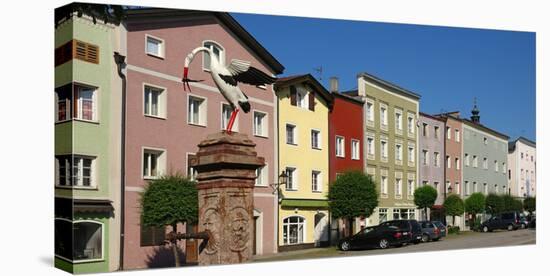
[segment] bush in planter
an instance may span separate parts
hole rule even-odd
[[[448,234],[458,234],[460,232],[460,228],[457,226],[449,226],[448,229]]]

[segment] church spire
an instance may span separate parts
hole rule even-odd
[[[474,98],[474,106],[471,112],[472,113],[471,120],[472,122],[476,123],[480,123],[480,118],[479,114],[480,112],[477,106],[477,98]]]

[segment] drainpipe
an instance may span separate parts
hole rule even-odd
[[[447,149],[446,150],[447,141],[446,130],[448,122],[448,118],[445,118],[445,122],[444,127],[442,130],[443,144],[443,151],[442,156],[444,163],[444,176],[442,186],[443,186],[444,196],[444,201],[446,200],[447,196],[447,188],[446,184],[447,178],[446,180],[447,173],[447,169],[445,157],[446,157]],[[447,217],[446,211],[443,206],[443,221],[446,226],[447,226],[446,216]]]
[[[124,238],[125,232],[124,228],[125,224],[125,216],[124,212],[125,208],[125,144],[126,122],[126,76],[122,71],[125,66],[125,56],[119,54],[118,52],[114,52],[114,56],[115,62],[117,66],[117,72],[122,81],[122,93],[121,116],[121,148],[120,155],[121,153],[120,188],[120,202],[121,210],[120,215],[121,219],[120,224],[120,243],[119,266],[118,271],[123,270],[124,264]]]

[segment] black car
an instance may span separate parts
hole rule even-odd
[[[483,222],[480,227],[483,232],[489,232],[498,229],[505,229],[510,231],[517,230],[520,226],[520,216],[519,212],[506,212],[504,213],[498,214]]]
[[[399,246],[409,241],[408,232],[405,232],[400,228],[394,225],[385,224],[376,226],[368,227],[356,234],[350,237],[342,239],[339,243],[338,248],[343,251],[346,251],[354,249],[375,248],[387,248],[391,246]]]
[[[406,235],[406,241],[404,244],[408,243],[412,243],[417,244],[421,241],[422,236],[422,232],[421,225],[415,220],[390,220],[392,221],[387,221],[379,225],[397,226],[402,232],[405,237]]]

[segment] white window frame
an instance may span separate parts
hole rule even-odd
[[[309,93],[312,93],[301,87],[298,87],[296,93],[296,106],[300,108],[307,109],[309,109]]]
[[[221,101],[220,106],[220,124],[221,130],[225,130],[226,129],[230,119],[232,111],[231,109],[231,105],[227,103]],[[232,131],[235,132],[239,132],[239,115],[238,112],[235,118],[234,123],[232,127]],[[224,107],[229,109],[227,109],[229,113],[227,119],[224,115]]]
[[[375,120],[374,111],[375,106],[373,101],[369,99],[367,99],[366,102],[366,109],[367,123],[373,124]],[[369,107],[370,104],[370,109]]]
[[[395,160],[398,161],[402,161],[403,157],[403,147],[401,143],[395,143]]]
[[[464,163],[466,167],[469,167],[470,165],[469,154],[467,153],[465,153],[464,159]]]
[[[287,175],[287,182],[285,186],[285,190],[288,191],[297,191],[298,189],[298,169],[294,166],[286,166],[285,169],[285,171]],[[289,173],[289,170],[293,171],[291,172],[293,173]],[[289,181],[290,178],[293,181]]]
[[[288,216],[283,218],[283,226],[283,230],[281,234],[283,238],[283,244],[286,245],[301,244],[306,243],[307,219],[303,216],[294,214],[290,216]],[[288,235],[290,232],[290,224],[294,224],[298,225],[298,229],[300,229],[300,225],[302,225],[301,237],[297,238],[298,243],[290,243],[290,237],[288,236],[286,237],[286,241],[283,234],[285,230],[285,227]],[[301,219],[301,222],[293,223],[287,222],[286,224],[284,221],[288,220],[292,217],[297,217]],[[298,235],[300,235],[300,232],[298,232]]]
[[[155,118],[166,119],[167,115],[166,108],[166,102],[167,88],[147,83],[142,83],[142,111],[144,116],[149,117]],[[148,96],[145,89],[150,89],[158,92],[157,109],[157,115],[152,114],[152,103],[149,104],[150,110],[146,110],[146,100],[148,97],[150,102],[152,99],[152,93]]]
[[[415,146],[411,144],[409,144],[408,147],[408,162],[409,166],[414,166],[415,162],[416,164]]]
[[[381,147],[380,151],[381,159],[385,162],[387,162],[388,156],[388,142],[387,140],[383,140],[381,139],[380,143]]]
[[[415,133],[415,123],[414,114],[409,112],[407,116],[408,134],[408,135],[412,137]]]
[[[196,180],[197,172],[196,170],[190,167],[189,157],[192,156],[196,156],[196,153],[187,152],[186,155],[186,175],[190,180],[194,181]]]
[[[440,167],[440,153],[438,152],[434,152],[434,166],[436,167]]]
[[[314,149],[322,149],[322,141],[321,130],[317,129],[311,129],[310,134],[310,138],[311,148]],[[313,141],[313,134],[314,132],[317,133],[317,137],[316,142],[317,142],[317,146],[314,146]]]
[[[311,185],[312,192],[321,192],[323,191],[322,178],[322,174],[320,170],[312,170],[311,173],[311,178],[312,187]],[[318,182],[314,183],[314,181],[315,180]],[[314,176],[315,174],[316,178]]]
[[[207,126],[207,116],[208,98],[199,96],[194,94],[188,93],[187,100],[187,108],[186,110],[187,122],[189,125],[205,127]],[[199,100],[200,102],[198,109],[198,119],[196,123],[193,119],[195,115],[191,116],[190,107],[192,100]]]
[[[446,161],[445,159],[446,163],[447,169],[451,169],[452,167],[451,160],[449,155],[447,155],[446,157]]]
[[[295,146],[299,144],[298,143],[297,125],[290,123],[286,123],[285,126],[285,142],[287,145],[291,145]],[[289,138],[287,130],[288,125],[292,127],[292,140],[289,144]]]
[[[379,108],[380,110],[380,124],[382,128],[386,128],[387,130],[388,122],[388,106],[384,104],[380,104]]]
[[[254,136],[262,137],[266,138],[269,137],[269,126],[268,113],[257,110],[253,110],[252,123]],[[261,118],[260,124],[261,132],[258,132],[258,130],[256,126],[256,115],[264,115]]]
[[[375,138],[374,134],[367,133],[367,159],[373,160],[374,158],[375,160],[376,153]]]
[[[447,125],[446,130],[446,137],[449,141],[451,138],[451,127],[448,127]]]
[[[394,192],[395,198],[402,198],[402,178],[395,178],[395,183]]]
[[[381,182],[380,180],[381,187],[381,191],[380,191],[382,199],[383,198],[387,198],[388,196],[388,177],[384,175],[381,175]]]
[[[147,180],[157,179],[165,173],[167,156],[167,152],[165,149],[150,147],[142,147],[141,154],[141,168],[140,173],[142,179]],[[146,174],[144,174],[144,159],[146,153],[153,154],[158,154],[157,161],[157,175],[151,175],[151,161],[150,159],[147,161],[149,169],[148,168],[149,172]]]
[[[95,122],[95,123],[99,122],[98,104],[99,102],[99,88],[94,86],[81,83],[74,83],[73,93],[77,95],[76,98],[77,111],[76,114],[73,114],[73,119],[86,122]],[[80,91],[79,87],[81,87],[93,90],[92,93],[92,119],[84,119],[83,116],[82,100],[80,96]],[[73,101],[75,97],[73,94]],[[71,105],[69,108],[73,108]]]
[[[477,168],[478,166],[478,157],[477,155],[473,155],[472,163],[473,167]]]
[[[488,158],[484,157],[483,162],[483,168],[486,170],[488,170]]]
[[[267,163],[265,163],[265,165],[257,169],[256,172],[255,186],[258,187],[265,187],[269,186],[269,167]],[[258,175],[258,170],[260,173],[260,175]]]
[[[498,170],[499,165],[498,167],[498,162],[496,159],[494,162],[494,168],[495,172],[497,172],[498,174],[499,168]]]
[[[145,53],[146,55],[150,55],[159,58],[164,59],[165,57],[165,43],[164,39],[148,34],[145,34]],[[159,41],[159,53],[155,53],[149,52],[148,47],[148,45],[149,39],[156,40],[158,43]]]
[[[72,221],[68,219],[62,218],[55,218],[55,220],[61,220],[66,221],[72,224],[73,226],[71,230],[73,231],[71,234],[72,235],[74,240],[74,224],[83,223],[91,223],[100,225],[101,233],[101,258],[82,260],[72,260],[56,254],[55,257],[56,257],[74,264],[85,263],[103,261],[105,260],[105,225],[103,222],[92,220],[78,220]]]
[[[455,129],[455,140],[456,142],[460,142],[460,131],[459,129]]]
[[[218,48],[220,54],[219,55],[219,61],[220,65],[224,66],[226,57],[225,52],[226,52],[224,47],[219,43],[215,41],[211,40],[206,40],[202,42],[202,46],[208,48],[210,47],[206,45],[212,45]],[[207,57],[205,56],[207,55],[204,51],[202,54],[202,67],[203,71],[211,72],[210,71],[210,65],[209,63],[207,67],[206,65],[206,61]]]
[[[429,157],[429,151],[425,149],[422,150],[423,156],[423,161],[422,165],[427,166],[430,164]]]
[[[414,193],[415,185],[415,180],[413,179],[408,179],[407,182],[407,189],[408,189],[407,193],[407,197],[409,198],[413,197]]]
[[[335,153],[336,157],[339,157],[344,158],[345,156],[345,137],[337,135],[335,137]],[[338,142],[340,138],[341,142],[340,145]]]
[[[440,132],[440,127],[438,126],[434,126],[434,137],[435,139],[439,139],[440,135],[439,130]]]
[[[428,138],[429,138],[429,124],[425,122],[423,122],[422,125],[422,136]]]
[[[357,139],[351,139],[351,159],[354,160],[360,160],[360,141]]]
[[[394,113],[396,126],[395,127],[396,132],[401,133],[403,129],[403,111],[399,109],[396,108]],[[399,116],[399,121],[398,119]]]
[[[455,157],[455,166],[456,170],[460,170],[460,159],[459,157]]]

